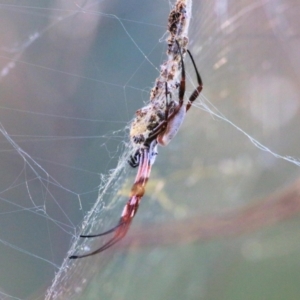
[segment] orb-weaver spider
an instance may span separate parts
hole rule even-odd
[[[98,249],[89,253],[81,255],[73,255],[68,258],[73,259],[81,258],[93,255],[103,251],[115,244],[125,236],[137,211],[140,202],[145,192],[145,187],[150,175],[151,169],[157,154],[157,144],[164,146],[168,144],[177,133],[182,123],[187,112],[202,90],[203,86],[202,80],[196,66],[193,58],[189,50],[187,50],[195,70],[198,85],[189,98],[187,102],[184,102],[185,86],[185,68],[181,49],[178,41],[176,40],[177,51],[175,48],[173,53],[179,53],[181,65],[181,79],[179,85],[178,102],[173,100],[168,101],[168,85],[166,81],[165,85],[166,103],[165,110],[165,114],[162,120],[150,133],[142,144],[140,140],[135,143],[138,144],[139,148],[133,156],[131,156],[128,162],[132,167],[138,167],[138,169],[135,181],[131,189],[130,197],[121,215],[118,225],[103,233],[92,235],[82,235],[79,237],[90,238],[106,235],[110,233],[114,233],[114,236],[106,243]]]

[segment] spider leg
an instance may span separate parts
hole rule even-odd
[[[80,255],[73,255],[68,258],[71,259],[75,259],[82,258],[94,255],[103,251],[107,249],[112,246],[120,240],[125,236],[130,226],[131,221],[129,222],[121,222],[115,227],[101,234],[96,235],[84,236],[80,236],[89,238],[90,237],[94,237],[104,235],[115,231],[114,235],[109,241],[99,248],[89,253]]]
[[[189,99],[189,101],[186,107],[186,111],[188,111],[190,108],[193,102],[194,102],[201,92],[203,88],[203,83],[201,77],[199,73],[196,65],[192,55],[188,49],[187,51],[188,53],[192,62],[196,73],[198,85],[194,91],[193,92]]]
[[[168,84],[166,80],[165,85],[165,91],[166,103],[165,116],[165,120],[169,119],[168,118],[170,106],[170,102],[168,100],[168,92],[169,94],[168,88]]]
[[[115,231],[125,223],[121,223],[121,221],[119,224],[112,228],[106,231],[99,234],[89,235],[80,235],[80,237],[85,238],[92,238],[106,235]]]
[[[185,68],[182,53],[179,43],[176,39],[175,41],[177,45],[180,57],[181,67],[181,77],[179,85],[178,98],[178,104],[175,103],[174,108],[170,114],[168,114],[168,118],[165,121],[164,129],[157,136],[157,141],[160,145],[164,146],[168,144],[174,137],[177,133],[185,117],[186,111],[186,105],[184,105],[185,83],[186,79],[185,78]]]
[[[106,243],[102,246],[94,251],[86,254],[78,255],[73,255],[68,258],[72,259],[76,259],[91,256],[103,251],[107,249],[112,246],[120,240],[125,236],[138,209],[141,200],[145,192],[145,187],[150,175],[151,169],[156,157],[157,153],[157,142],[153,141],[147,148],[141,149],[141,153],[140,162],[138,170],[135,181],[131,189],[131,193],[130,198],[124,208],[118,225],[114,227],[109,230],[99,234],[93,235],[81,235],[81,237],[88,238],[96,237],[101,236],[114,232],[114,236]]]
[[[73,255],[68,258],[70,259],[77,259],[86,257],[94,255],[103,251],[110,247],[120,240],[122,238],[116,238],[114,237],[108,242],[104,245],[98,249],[94,251],[87,254],[79,255]]]
[[[165,84],[165,91],[166,103],[165,116],[163,121],[156,127],[153,130],[147,139],[145,143],[149,143],[155,139],[156,139],[159,134],[164,131],[167,124],[167,121],[169,116],[170,104],[168,100],[168,85],[166,81]]]
[[[179,86],[179,96],[178,94],[179,102],[179,106],[178,110],[183,105],[185,90],[185,68],[182,54],[180,46],[178,41],[176,39],[175,41],[177,45],[181,60],[181,78]]]
[[[181,65],[181,78],[179,86],[178,97],[178,104],[172,112],[171,114],[168,114],[168,118],[165,121],[165,123],[167,123],[172,119],[173,119],[175,115],[177,115],[182,106],[184,102],[185,86],[186,81],[185,72],[185,67],[184,63],[181,49],[178,41],[176,39],[175,41],[177,45],[180,57]]]
[[[191,102],[195,100],[189,101],[186,107],[184,113],[181,109],[184,103],[185,85],[186,81],[185,72],[185,68],[181,49],[178,41],[176,39],[175,41],[177,45],[181,63],[181,78],[179,86],[178,97],[178,104],[174,109],[170,115],[169,113],[170,105],[167,101],[166,105],[165,120],[160,123],[152,132],[149,136],[147,140],[151,141],[157,138],[161,145],[165,145],[169,143],[169,142],[174,136],[177,132],[181,124],[187,110],[188,110],[187,106],[191,106]],[[170,121],[175,118],[175,116],[179,116],[175,119],[177,124],[172,128],[177,128],[167,137],[169,138],[164,138],[165,134],[165,131],[169,131],[168,129]],[[167,88],[167,81],[166,84],[166,98],[168,93]],[[200,76],[198,76],[201,82],[202,82]],[[192,59],[194,66],[195,66],[194,62]],[[196,71],[198,75],[198,71]],[[202,90],[202,85],[201,88]]]

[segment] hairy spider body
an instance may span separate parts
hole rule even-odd
[[[115,244],[125,236],[138,209],[141,200],[145,192],[145,187],[149,178],[152,166],[157,155],[157,145],[159,144],[163,146],[167,145],[174,137],[177,133],[184,119],[187,112],[202,90],[202,80],[200,76],[191,53],[187,50],[193,64],[197,78],[198,85],[187,101],[184,101],[185,87],[185,68],[179,43],[176,39],[176,43],[181,63],[181,78],[178,90],[178,101],[168,100],[169,91],[167,81],[165,84],[165,107],[163,112],[161,109],[158,115],[157,110],[149,105],[144,108],[137,111],[137,116],[131,128],[131,136],[133,144],[139,148],[128,162],[133,167],[138,167],[136,178],[131,190],[130,197],[122,212],[118,225],[107,231],[96,235],[82,235],[80,237],[89,238],[106,235],[113,232],[114,234],[112,238],[100,248],[87,254],[70,256],[71,259],[83,258],[101,252]]]
[[[105,235],[113,233],[113,237],[100,248],[87,254],[70,256],[71,259],[75,259],[90,256],[103,251],[116,243],[125,236],[138,209],[140,201],[144,195],[146,185],[150,175],[151,169],[157,155],[157,145],[167,146],[177,133],[182,124],[187,112],[202,90],[202,80],[200,76],[191,53],[186,48],[188,43],[187,32],[189,24],[191,9],[191,1],[187,0],[177,0],[176,4],[169,17],[168,24],[168,29],[170,33],[168,40],[168,59],[161,67],[161,72],[155,83],[155,87],[151,90],[150,97],[150,103],[136,112],[136,116],[132,123],[130,131],[130,138],[133,148],[137,151],[129,158],[128,162],[131,167],[138,167],[137,174],[133,185],[131,189],[130,197],[123,210],[118,224],[114,227],[102,233],[93,235],[80,235],[84,238],[91,238]],[[184,102],[185,86],[185,68],[183,58],[186,52],[189,55],[193,65],[196,74],[198,85],[189,98]],[[178,89],[178,99],[173,101],[172,94]],[[176,80],[180,74],[180,81]]]
[[[187,51],[188,39],[187,35],[191,16],[191,0],[177,0],[175,5],[168,17],[168,30],[170,34],[167,40],[168,47],[167,50],[168,60],[161,65],[161,70],[160,75],[156,80],[155,85],[150,94],[150,103],[137,111],[136,116],[132,123],[130,131],[130,136],[132,144],[138,149],[144,144],[148,142],[153,135],[153,130],[162,123],[161,122],[166,120],[166,111],[170,111],[178,105],[178,101],[171,101],[169,104],[164,94],[164,89],[166,85],[166,91],[172,96],[173,91],[177,90],[180,84],[177,79],[180,71],[181,62]],[[163,145],[167,144],[167,139],[160,139]]]
[[[177,133],[184,119],[187,112],[202,90],[203,85],[202,80],[196,66],[193,58],[189,50],[187,50],[193,64],[196,73],[198,85],[186,103],[184,102],[185,86],[185,68],[181,48],[178,41],[176,39],[177,51],[178,51],[181,64],[181,80],[178,86],[179,92],[178,101],[173,101],[175,100],[168,101],[168,83],[165,81],[165,102],[163,103],[164,111],[151,103],[145,107],[143,114],[141,109],[136,112],[137,116],[133,123],[130,131],[133,143],[137,143],[146,146],[151,140],[156,139],[160,145],[165,146],[172,140]]]

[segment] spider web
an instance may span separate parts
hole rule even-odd
[[[142,299],[145,292],[145,285],[137,286],[132,278],[149,282],[148,299],[182,299],[187,296],[190,300],[210,292],[204,283],[210,278],[205,271],[196,270],[174,290],[177,277],[171,278],[170,273],[183,274],[185,270],[176,249],[146,249],[139,252],[116,248],[92,258],[69,262],[67,256],[76,252],[90,251],[102,243],[102,239],[79,241],[78,236],[82,229],[96,233],[109,229],[117,223],[135,174],[126,164],[131,149],[128,140],[128,129],[135,111],[147,102],[160,65],[165,59],[167,17],[174,3],[160,0],[144,2],[134,0],[128,1],[63,1],[0,1],[0,62],[1,66],[0,145],[0,206],[0,236],[1,262],[0,299],[44,299],[47,293],[47,299]],[[299,7],[295,0],[259,1],[240,1],[232,4],[224,0],[193,2],[193,17],[190,28],[190,48],[204,81],[204,92],[191,109],[180,132],[168,147],[161,148],[147,190],[147,194],[135,219],[133,226],[189,217],[198,211],[202,214],[220,213],[225,209],[239,207],[258,197],[267,194],[297,177],[300,156],[298,132],[299,96]],[[186,57],[188,76],[187,96],[194,88],[196,83],[193,68]],[[197,252],[197,259],[209,269],[209,261]],[[219,251],[214,248],[210,257],[219,257]],[[192,278],[203,278],[200,283]],[[191,259],[195,258],[188,248]]]

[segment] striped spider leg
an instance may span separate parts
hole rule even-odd
[[[110,233],[114,233],[114,236],[106,243],[95,251],[86,254],[80,255],[73,255],[68,258],[73,259],[86,257],[102,252],[116,243],[120,240],[125,236],[136,213],[140,202],[145,192],[145,187],[150,176],[151,169],[157,155],[157,143],[154,139],[150,144],[140,149],[138,154],[135,159],[138,159],[138,169],[136,177],[133,185],[131,189],[130,197],[125,207],[124,208],[120,219],[118,225],[109,230],[99,234],[91,235],[80,235],[80,237],[87,238],[92,238],[106,235]]]

